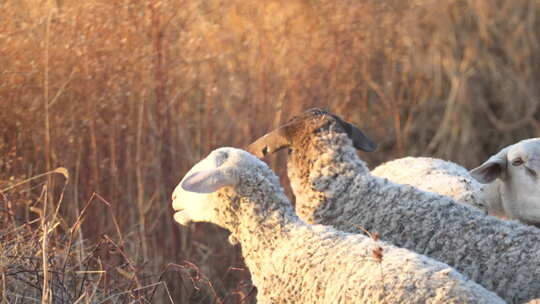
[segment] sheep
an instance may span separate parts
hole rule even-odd
[[[214,151],[190,170],[175,189],[172,196],[175,221],[183,225],[192,221],[213,223],[229,230],[233,240],[240,242],[245,261],[251,273],[254,285],[258,288],[257,303],[366,303],[370,302],[391,303],[504,303],[500,298],[445,264],[407,250],[391,246],[362,235],[345,233],[328,226],[306,224],[296,215],[281,186],[277,177],[265,163],[243,150],[232,148],[221,148]]]
[[[426,191],[434,192],[448,196],[459,202],[479,208],[487,213],[501,218],[518,220],[524,223],[536,226],[540,226],[540,182],[537,175],[540,170],[540,138],[530,138],[506,147],[478,167],[469,171],[455,163],[434,158],[424,157],[408,157],[387,162],[372,170],[373,175],[383,178],[387,178],[394,182],[411,185]]]
[[[259,157],[289,147],[287,170],[293,192],[296,198],[296,212],[309,223],[331,225],[343,231],[360,233],[358,226],[380,234],[382,240],[433,258],[451,266],[486,288],[495,292],[505,300],[512,303],[520,303],[540,297],[540,230],[512,221],[505,221],[486,215],[474,208],[458,203],[447,197],[424,191],[408,185],[401,185],[372,175],[365,163],[358,156],[355,149],[374,150],[375,144],[356,127],[323,110],[311,109],[249,145],[246,149]]]
[[[540,168],[540,138],[527,139],[506,147],[491,157],[479,167],[475,168],[470,171],[471,176],[481,183],[486,184],[484,188],[484,192],[491,207],[496,215],[519,220],[525,223],[537,226],[540,225],[540,182],[539,178]]]
[[[471,176],[467,169],[453,162],[431,157],[406,157],[390,161],[376,167],[370,172],[375,176],[382,178],[386,178],[396,183],[410,185],[425,191],[433,192],[450,197],[458,202],[472,206],[484,211],[485,213],[500,217],[504,217],[499,208],[493,207],[489,204],[489,197],[484,185]]]

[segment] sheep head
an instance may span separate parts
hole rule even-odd
[[[201,222],[213,222],[216,208],[211,204],[215,201],[208,198],[209,195],[223,187],[229,186],[233,186],[238,182],[233,168],[230,163],[231,148],[222,148],[214,151],[194,166],[185,176],[175,189],[172,196],[172,204],[175,211],[174,219],[182,225],[187,225],[190,221]]]
[[[172,196],[172,206],[175,211],[174,220],[185,226],[190,222],[210,222],[233,231],[238,223],[245,217],[249,217],[254,222],[253,217],[259,217],[262,222],[268,217],[267,210],[275,211],[280,214],[293,213],[290,203],[285,195],[277,177],[265,163],[253,155],[243,150],[234,148],[219,148],[210,153],[207,157],[195,165],[185,176],[175,189]]]
[[[266,155],[294,145],[301,145],[302,140],[330,125],[336,126],[336,129],[347,134],[352,141],[355,148],[369,152],[375,151],[377,145],[370,139],[357,127],[343,120],[338,116],[321,109],[314,108],[308,110],[300,115],[294,117],[284,125],[260,138],[248,146],[246,150],[261,158]]]
[[[503,149],[478,167],[471,170],[471,176],[481,183],[488,184],[493,182],[498,179],[500,181],[502,205],[508,216],[520,219],[526,222],[540,223],[540,137],[524,140]]]

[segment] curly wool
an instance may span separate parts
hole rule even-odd
[[[427,157],[406,157],[387,162],[373,169],[371,173],[375,176],[382,178],[386,178],[395,183],[410,185],[422,190],[436,193],[447,196],[453,199],[457,202],[475,207],[489,214],[495,214],[490,209],[485,197],[483,197],[484,190],[484,186],[477,181],[469,174],[468,170],[457,164],[452,162],[440,159]]]
[[[428,256],[448,264],[511,303],[520,303],[540,297],[540,230],[514,222],[504,221],[485,215],[481,212],[443,196],[423,191],[408,185],[400,185],[371,175],[365,163],[358,157],[350,139],[340,128],[331,124],[325,129],[309,135],[309,139],[301,138],[292,142],[288,160],[288,173],[296,200],[297,213],[308,222],[331,225],[343,231],[362,232],[355,225],[359,225],[371,232],[378,232],[383,240]]]
[[[213,215],[204,218],[231,231],[233,237],[239,241],[245,261],[252,275],[252,279],[258,290],[257,299],[259,303],[429,303],[502,303],[501,299],[445,264],[415,253],[376,241],[362,235],[345,233],[328,226],[307,224],[296,216],[275,175],[264,163],[244,151],[228,149],[229,157],[236,158],[226,174],[232,174],[238,182],[235,187],[224,187],[211,194],[198,194],[197,201],[184,202],[186,191],[176,188],[174,195],[174,205],[176,210],[193,208],[193,203],[199,203],[204,199],[212,208],[205,209]],[[380,260],[372,253],[380,247],[383,254]]]

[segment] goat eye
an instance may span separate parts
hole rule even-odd
[[[522,159],[521,158],[517,158],[513,160],[511,164],[514,166],[519,166],[523,164],[524,163]]]

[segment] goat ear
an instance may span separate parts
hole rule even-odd
[[[493,182],[495,179],[499,178],[504,179],[507,165],[507,154],[506,150],[503,150],[488,159],[488,160],[478,167],[471,170],[470,171],[471,176],[481,183],[486,184]]]
[[[339,121],[346,132],[353,142],[353,146],[357,149],[362,150],[368,152],[374,152],[377,148],[377,144],[375,143],[369,138],[357,127],[350,123],[349,123],[334,115],[334,117]]]
[[[185,178],[181,183],[181,188],[186,191],[200,193],[211,193],[216,191],[223,187],[236,185],[237,181],[231,174],[227,174],[221,169],[212,169],[208,170],[205,170],[193,173]]]

